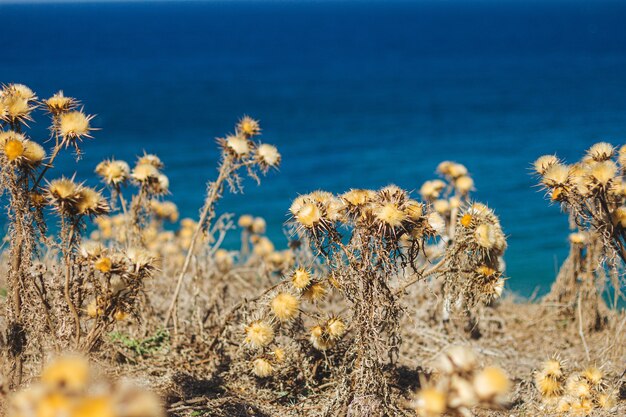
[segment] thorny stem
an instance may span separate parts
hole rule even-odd
[[[416,274],[416,278],[410,280],[399,288],[396,291],[394,295],[398,295],[405,291],[408,287],[414,284],[424,278],[428,276],[432,275],[440,270],[445,264],[447,257],[444,256],[437,264],[433,265],[429,269],[424,268],[420,272]]]
[[[81,327],[80,324],[80,318],[71,298],[70,292],[71,272],[72,265],[71,260],[71,250],[74,232],[77,224],[73,224],[68,231],[66,222],[64,217],[62,217],[62,227],[64,236],[67,240],[64,246],[64,255],[66,266],[66,270],[64,288],[64,296],[69,309],[74,319],[75,325],[75,343],[77,348],[80,340]]]
[[[177,280],[177,284],[164,321],[164,327],[168,326],[173,313],[177,306],[177,302],[185,275],[188,269],[195,250],[196,243],[201,232],[205,229],[205,225],[213,219],[215,215],[214,206],[222,191],[225,183],[232,172],[239,168],[240,164],[234,164],[231,157],[227,157],[221,164],[217,180],[210,184],[203,210],[193,234],[185,260]]]
[[[48,161],[44,166],[44,168],[35,182],[31,190],[33,191],[36,190],[41,181],[49,168],[51,168],[54,161],[58,155],[62,147],[62,142],[59,142],[58,137],[58,133],[55,138],[56,143],[52,153]]]

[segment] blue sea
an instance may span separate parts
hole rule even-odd
[[[552,152],[572,161],[597,140],[622,144],[626,136],[626,2],[586,1],[380,1],[189,2],[56,4],[0,4],[0,82],[24,82],[44,98],[59,90],[82,100],[88,113],[97,114],[95,138],[84,143],[84,158],[78,165],[68,154],[61,159],[56,172],[91,179],[94,166],[106,156],[131,160],[144,151],[160,154],[171,181],[172,199],[177,202],[183,216],[195,216],[202,202],[207,180],[215,177],[218,155],[214,138],[229,132],[240,115],[248,114],[262,121],[264,141],[276,144],[284,157],[281,169],[264,178],[261,187],[247,180],[245,195],[227,195],[219,210],[266,217],[270,236],[284,246],[282,228],[290,202],[297,194],[323,188],[337,193],[355,187],[379,187],[392,183],[414,190],[433,176],[437,163],[448,158],[466,164],[477,182],[476,198],[491,205],[500,216],[511,246],[506,255],[509,288],[528,297],[536,288],[546,292],[567,252],[568,223],[558,207],[547,204],[528,168],[537,156]],[[48,137],[42,117],[34,129],[40,141]]]

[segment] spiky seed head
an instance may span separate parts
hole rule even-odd
[[[490,401],[496,397],[507,393],[510,387],[510,382],[508,377],[502,369],[495,367],[486,367],[474,376],[473,383],[476,393],[481,400]]]
[[[573,244],[584,245],[587,241],[587,237],[585,233],[579,232],[575,232],[577,233],[571,233],[569,236],[569,241]],[[626,210],[624,210],[624,218],[626,221]]]
[[[324,328],[320,325],[315,325],[310,330],[310,341],[314,348],[321,351],[324,351],[328,349],[332,346],[332,343],[328,336],[324,331]]]
[[[298,223],[306,228],[312,228],[319,224],[322,218],[322,213],[319,207],[314,203],[305,203],[298,212],[295,216],[295,218]]]
[[[467,175],[468,171],[466,167],[462,164],[458,163],[453,163],[449,166],[448,170],[448,174],[451,178],[456,179],[462,176]]]
[[[281,363],[285,360],[286,354],[285,350],[283,348],[277,347],[272,352],[273,359],[275,363]]]
[[[424,213],[424,205],[414,200],[407,200],[403,207],[403,211],[408,219],[414,222],[420,220]]]
[[[274,370],[272,363],[268,360],[264,358],[258,358],[253,361],[253,372],[257,377],[261,378],[265,378],[269,377],[273,374]]]
[[[73,393],[81,393],[86,389],[90,374],[88,362],[84,358],[76,356],[68,356],[57,359],[45,368],[41,376],[41,380],[42,384],[51,390],[58,390]]]
[[[130,176],[136,181],[141,184],[149,182],[158,180],[159,174],[160,174],[158,170],[154,165],[146,163],[142,163],[135,166]]]
[[[310,271],[300,267],[295,270],[291,278],[292,285],[299,290],[303,290],[308,287],[311,281],[311,275]]]
[[[160,172],[157,176],[157,180],[154,185],[153,191],[156,195],[160,195],[167,194],[169,190],[169,183],[170,185],[169,179],[165,174],[161,173]]]
[[[395,203],[390,202],[384,204],[375,206],[373,210],[373,214],[378,221],[392,228],[396,228],[401,227],[403,222],[407,219],[406,213]]]
[[[99,258],[94,261],[94,268],[99,271],[105,273],[109,273],[112,269],[113,264],[111,258],[107,256],[100,256]]]
[[[454,185],[458,192],[462,195],[466,195],[471,191],[474,189],[474,182],[472,178],[466,175],[464,175],[459,177],[455,180]]]
[[[563,386],[558,378],[548,375],[544,371],[538,372],[535,376],[535,385],[541,396],[547,399],[551,399],[559,397],[563,394]]]
[[[494,249],[499,250],[503,250],[506,245],[506,243],[499,227],[488,223],[485,223],[478,225],[474,233],[474,236],[477,244],[486,249],[490,250]]]
[[[353,189],[341,195],[341,199],[342,199],[349,205],[353,207],[361,207],[366,205],[370,203],[375,197],[376,193],[372,190],[360,189]]]
[[[23,142],[24,147],[23,156],[25,160],[28,164],[32,166],[36,166],[40,164],[46,156],[46,152],[42,146],[35,142],[30,140],[27,140]]]
[[[422,198],[430,201],[439,198],[441,192],[446,186],[445,182],[438,180],[432,180],[424,182],[419,191]]]
[[[10,84],[5,86],[0,92],[0,108],[2,108],[0,115],[3,120],[15,122],[24,122],[31,120],[30,113],[34,110],[35,106],[31,104],[36,98],[33,92],[27,87],[21,84]]]
[[[446,224],[444,218],[440,214],[436,212],[432,212],[427,215],[427,221],[430,227],[439,235],[444,235],[446,228]]]
[[[544,155],[535,160],[533,167],[536,173],[543,176],[545,173],[551,166],[560,164],[559,160],[556,156],[552,155]]]
[[[226,149],[236,157],[240,158],[245,156],[249,154],[251,150],[250,144],[248,140],[244,137],[236,135],[230,135],[225,138],[225,145]]]
[[[326,287],[322,281],[313,282],[308,285],[302,292],[302,296],[309,301],[314,303],[322,300],[326,296],[327,292]]]
[[[568,166],[560,163],[556,163],[551,165],[547,168],[543,174],[542,181],[543,184],[549,187],[555,187],[562,186],[566,185],[570,174],[570,170]]]
[[[599,162],[593,165],[590,173],[595,182],[600,186],[605,187],[616,177],[618,169],[617,165],[612,161],[608,160],[608,161]]]
[[[164,164],[160,158],[157,155],[153,154],[149,154],[144,152],[144,154],[138,158],[136,165],[147,164],[154,166],[157,170],[160,170],[164,168]]]
[[[241,215],[238,220],[238,226],[246,229],[251,228],[254,222],[254,217],[250,215],[247,214]]]
[[[327,332],[330,338],[336,340],[340,338],[345,334],[346,330],[346,325],[340,318],[336,317],[332,317],[327,321],[326,326]]]
[[[72,179],[62,177],[61,179],[57,179],[50,182],[47,187],[46,194],[48,199],[57,207],[65,210],[74,204],[78,200],[80,188]]]
[[[599,407],[605,410],[607,410],[612,409],[616,404],[615,396],[609,393],[603,393],[598,395],[596,400],[598,404]]]
[[[246,115],[240,119],[236,127],[237,132],[242,134],[247,138],[260,134],[261,130],[259,122],[250,117]]]
[[[246,343],[255,348],[262,348],[270,344],[274,339],[274,330],[272,326],[266,322],[261,320],[250,323],[245,329],[246,336],[245,339]]]
[[[467,213],[465,213],[460,219],[460,224],[465,228],[469,228],[472,222],[473,218],[471,214]]]
[[[125,161],[119,160],[106,160],[99,163],[96,167],[95,171],[103,180],[107,185],[117,185],[125,182],[130,176],[130,167]]]
[[[299,302],[297,298],[289,293],[284,292],[280,293],[273,298],[270,304],[272,312],[279,320],[284,322],[292,320],[297,315],[299,308]]]
[[[66,112],[76,107],[78,103],[74,98],[64,96],[63,91],[59,91],[51,97],[45,100],[44,99],[44,104],[47,108],[48,112],[54,115],[58,115],[62,113]]]
[[[448,200],[444,199],[438,199],[433,202],[433,208],[436,212],[440,214],[445,215],[450,212],[450,205]]]
[[[271,168],[276,167],[280,164],[281,160],[281,156],[276,147],[272,145],[268,144],[262,144],[257,147],[256,152],[256,158],[259,164],[263,167]]]
[[[256,234],[264,234],[266,231],[266,220],[261,217],[256,217],[253,222],[251,226],[252,232]]]
[[[429,417],[438,417],[444,414],[447,409],[447,396],[445,392],[434,387],[428,387],[420,390],[415,397],[414,405],[418,416]]]
[[[473,351],[469,348],[457,345],[449,348],[440,355],[439,355],[436,366],[439,371],[443,373],[450,374],[461,371],[462,372],[468,372],[473,370],[476,366],[476,358]]]
[[[77,213],[83,215],[96,216],[104,214],[110,211],[108,203],[101,193],[90,187],[80,187],[78,193],[78,197],[75,204]]]
[[[581,399],[585,398],[589,398],[591,395],[591,387],[588,381],[584,379],[578,374],[573,374],[566,380],[566,388],[567,394],[572,397]]]
[[[21,160],[24,155],[25,151],[24,140],[22,140],[17,137],[7,138],[3,143],[3,148],[2,150],[9,163],[10,162],[16,162]]]
[[[596,367],[591,366],[585,369],[581,372],[581,377],[587,381],[593,387],[600,385],[602,383],[603,375],[602,371]]]
[[[615,152],[615,148],[609,143],[604,142],[600,142],[593,145],[587,151],[587,155],[594,160],[599,162],[606,161],[610,159],[614,156]]]
[[[58,132],[63,139],[66,145],[74,141],[84,138],[91,138],[90,132],[94,129],[89,125],[94,116],[92,115],[87,115],[81,111],[71,111],[69,112],[63,113],[59,116],[58,127]]]

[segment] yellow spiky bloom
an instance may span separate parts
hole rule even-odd
[[[90,375],[88,362],[83,358],[76,356],[66,356],[68,357],[59,358],[46,367],[41,376],[41,382],[50,389],[55,390],[61,390],[74,393],[83,392],[86,388]]]
[[[251,227],[253,233],[260,234],[264,234],[266,231],[266,221],[261,217],[256,217],[253,222],[253,223]]]
[[[616,177],[618,169],[617,165],[613,161],[605,161],[594,164],[591,168],[590,174],[593,179],[599,186],[606,187],[609,183],[612,180]]]
[[[97,164],[95,171],[98,175],[102,177],[103,181],[107,184],[112,185],[116,185],[120,184],[124,182],[129,178],[130,174],[130,168],[128,164],[124,161],[118,160],[106,160]]]
[[[42,146],[35,142],[30,140],[27,140],[23,142],[24,147],[23,156],[26,161],[29,165],[35,166],[40,164],[46,156],[46,152]]]
[[[458,163],[453,163],[449,166],[448,171],[448,175],[454,179],[467,175],[468,171],[466,167],[462,164]]]
[[[62,177],[61,179],[57,179],[50,182],[47,187],[46,194],[48,199],[60,209],[65,211],[72,207],[78,199],[80,188],[73,180]]]
[[[476,272],[480,275],[484,277],[490,277],[496,274],[497,272],[496,270],[486,265],[480,265],[476,270]]]
[[[75,205],[77,213],[84,215],[97,216],[107,213],[110,209],[106,200],[101,193],[89,187],[80,187]]]
[[[571,414],[575,415],[586,416],[590,414],[593,410],[593,404],[587,397],[582,399],[578,400],[571,403],[570,410]]]
[[[395,203],[390,202],[374,207],[373,212],[376,219],[380,222],[392,228],[397,228],[401,226],[403,222],[407,219],[406,213]]]
[[[260,378],[264,378],[268,377],[272,375],[274,371],[274,367],[270,361],[264,358],[258,358],[253,361],[253,372],[256,376]]]
[[[147,163],[142,163],[135,166],[131,174],[132,178],[139,183],[144,183],[157,180],[160,174],[158,170],[154,165]]]
[[[577,374],[572,374],[568,379],[566,383],[566,388],[567,394],[575,398],[586,398],[590,397],[591,393],[591,388],[589,383]]]
[[[461,176],[455,180],[454,185],[458,192],[463,195],[467,195],[468,193],[474,189],[474,182],[472,178],[466,175],[462,175],[464,176]]]
[[[492,249],[495,245],[494,227],[489,224],[485,223],[477,227],[474,235],[478,244],[483,247],[487,249]]]
[[[585,233],[579,232],[575,232],[577,233],[571,233],[569,236],[569,241],[573,244],[585,244],[587,240],[587,236]],[[624,210],[624,219],[626,222],[626,210]]]
[[[118,417],[115,408],[113,399],[107,395],[100,395],[98,396],[81,398],[76,406],[73,410],[71,417]]]
[[[89,125],[94,116],[90,115],[87,115],[81,111],[69,111],[71,112],[62,113],[59,118],[58,123],[58,132],[67,146],[72,141],[79,140],[85,137],[89,138],[91,137],[90,132],[94,129]]]
[[[566,165],[560,163],[556,163],[551,165],[544,171],[542,179],[542,183],[547,186],[550,187],[565,186],[569,178],[570,172],[570,168]]]
[[[99,271],[104,273],[108,273],[112,270],[112,266],[113,264],[111,258],[107,256],[102,256],[95,260],[94,264],[94,268]]]
[[[273,341],[274,337],[274,330],[271,325],[262,320],[258,320],[251,323],[245,328],[246,337],[245,338],[246,343],[255,348],[260,348],[264,347],[268,345]]]
[[[544,155],[535,160],[533,164],[534,170],[540,175],[544,175],[548,168],[552,166],[560,163],[559,159],[553,155]]]
[[[336,317],[332,317],[327,321],[326,325],[327,333],[331,339],[338,339],[342,337],[345,333],[347,329],[346,325],[340,318]]]
[[[246,214],[239,216],[238,222],[238,226],[242,228],[251,228],[254,222],[254,217],[250,215]]]
[[[460,219],[460,223],[463,227],[467,228],[471,225],[473,218],[471,214],[467,213],[465,213]]]
[[[422,389],[417,393],[414,404],[418,416],[423,417],[438,417],[444,414],[447,409],[447,396],[445,392],[433,387],[429,387]]]
[[[327,292],[326,285],[321,281],[313,282],[305,288],[303,292],[302,291],[302,296],[309,301],[314,303],[322,300],[326,296]]]
[[[508,377],[502,369],[495,367],[486,367],[473,377],[473,385],[476,393],[481,400],[489,401],[496,397],[507,393],[510,387],[510,382]]]
[[[2,150],[5,156],[9,162],[13,162],[21,160],[25,153],[24,140],[20,139],[16,137],[5,139],[2,145]]]
[[[599,394],[596,400],[600,408],[607,410],[612,408],[616,406],[616,401],[614,396],[610,394]]]
[[[273,357],[275,363],[281,363],[285,360],[286,354],[285,350],[279,347],[276,347],[272,352]]]
[[[294,272],[291,278],[292,285],[299,290],[303,290],[308,287],[311,281],[311,273],[307,270],[303,268],[297,268]]]
[[[288,293],[283,292],[279,294],[273,298],[270,304],[273,314],[281,321],[288,321],[293,319],[297,315],[299,307],[299,303],[298,299],[294,296]]]
[[[258,121],[246,115],[240,119],[236,127],[237,131],[247,137],[247,138],[258,135],[261,131],[260,125]]]
[[[66,112],[76,107],[78,103],[74,98],[64,96],[63,91],[59,91],[51,97],[45,100],[44,99],[44,103],[50,113],[56,115]]]
[[[301,225],[307,228],[312,228],[318,224],[319,224],[322,218],[322,212],[316,204],[312,203],[307,203],[302,206],[298,212],[295,217],[296,221]]]
[[[371,202],[375,197],[376,193],[372,190],[360,189],[353,189],[341,195],[341,199],[351,206],[356,207],[361,207]]]
[[[147,164],[154,166],[155,168],[159,170],[163,168],[164,168],[164,164],[160,158],[157,155],[153,154],[149,154],[144,152],[144,154],[138,158],[136,165]]]
[[[438,213],[445,215],[450,212],[450,205],[448,200],[442,199],[438,199],[433,202],[433,209]]]
[[[427,215],[427,220],[428,224],[438,235],[442,235],[445,233],[446,225],[445,220],[440,214],[436,212],[432,212]]]
[[[603,372],[599,369],[592,366],[585,369],[581,372],[580,376],[588,382],[592,387],[600,385],[602,382],[603,376]]]
[[[445,183],[440,180],[433,180],[429,181],[425,181],[421,187],[419,192],[423,199],[428,200],[433,200],[439,198],[441,192],[445,187]]]
[[[310,341],[314,348],[318,350],[322,351],[326,350],[332,346],[332,342],[328,337],[321,325],[315,325],[310,330]]]
[[[407,218],[412,221],[417,221],[423,216],[424,212],[424,205],[414,200],[408,200],[403,207],[404,212]]]
[[[257,147],[256,152],[256,158],[260,165],[264,167],[276,167],[280,164],[281,160],[281,156],[276,147],[272,145],[268,144],[262,144]]]
[[[604,142],[600,142],[593,145],[587,151],[587,156],[591,158],[596,161],[600,162],[605,161],[610,159],[614,156],[615,152],[615,148],[609,143]]]
[[[228,135],[224,140],[225,148],[236,157],[244,157],[250,153],[250,145],[249,141],[245,137],[233,135]]]
[[[3,110],[0,115],[4,120],[16,122],[15,121],[23,122],[31,120],[30,114],[36,106],[31,105],[31,103],[35,98],[34,93],[26,86],[19,84],[8,84],[0,93],[0,106]]]
[[[548,360],[543,363],[542,368],[542,372],[547,376],[554,378],[561,378],[563,375],[563,365],[562,361],[557,358],[553,358]]]

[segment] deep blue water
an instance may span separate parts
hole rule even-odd
[[[144,150],[159,154],[166,164],[174,199],[185,216],[194,216],[203,199],[206,179],[214,177],[217,154],[214,138],[229,131],[239,115],[249,114],[263,121],[264,140],[279,146],[284,161],[279,173],[270,174],[259,187],[248,181],[245,196],[228,196],[219,209],[265,216],[271,235],[281,242],[281,226],[292,197],[319,188],[340,192],[352,187],[379,187],[392,182],[412,190],[431,177],[438,162],[447,158],[467,164],[479,188],[474,197],[490,204],[500,215],[511,246],[507,254],[509,287],[528,296],[537,285],[546,290],[567,250],[567,218],[545,202],[529,172],[529,164],[540,154],[556,152],[567,159],[576,159],[584,149],[599,139],[621,144],[626,134],[626,2],[472,2],[459,0],[411,2],[259,2],[50,5],[0,5],[0,82],[24,82],[45,98],[59,89],[83,100],[87,112],[98,114],[95,124],[103,129],[84,145],[85,157],[77,166],[69,156],[61,160],[60,172],[89,178],[97,161],[112,156],[131,160]],[[39,138],[48,137],[41,122]]]

